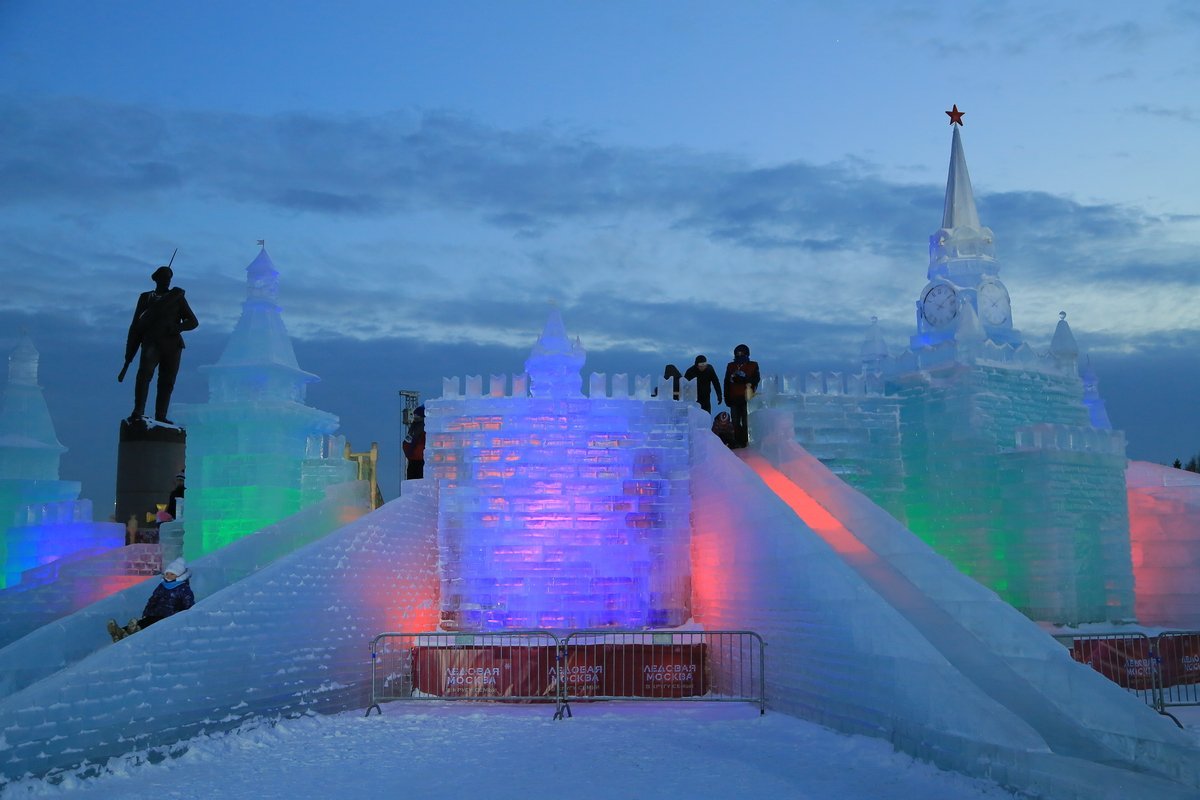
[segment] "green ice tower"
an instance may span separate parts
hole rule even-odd
[[[184,522],[184,553],[193,559],[243,537],[298,511],[301,505],[301,470],[310,436],[329,435],[338,428],[338,417],[305,405],[306,385],[319,379],[299,367],[277,303],[278,273],[264,247],[247,269],[247,293],[240,318],[218,363],[201,369],[208,374],[209,402],[177,407],[177,418],[187,427],[187,468],[188,484]]]

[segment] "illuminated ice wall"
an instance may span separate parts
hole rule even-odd
[[[1137,619],[1144,625],[1200,630],[1200,483],[1200,474],[1149,463],[1133,461],[1129,465],[1126,475],[1131,529],[1133,564],[1137,590]]]
[[[66,449],[59,441],[38,380],[38,352],[28,337],[22,337],[8,359],[8,380],[0,400],[0,568],[0,588],[18,583],[22,572],[78,551],[121,546],[124,542],[124,527],[116,524],[92,522],[92,502],[78,499],[80,486],[79,482],[59,480],[60,457]]]
[[[312,439],[331,435],[338,426],[338,417],[305,405],[306,386],[318,377],[300,369],[277,302],[279,275],[264,247],[247,269],[247,293],[240,318],[223,353],[215,365],[200,368],[208,374],[209,403],[177,406],[176,417],[187,430],[187,467],[188,483],[184,554],[189,560],[217,549],[298,511],[302,504],[302,475],[304,463],[313,459]]]
[[[625,375],[613,376],[610,393],[605,375],[590,376],[590,398],[581,392],[584,349],[567,337],[560,315],[554,311],[510,393],[505,375],[493,375],[485,396],[481,377],[467,377],[465,394],[456,378],[446,381],[442,398],[427,402],[427,473],[438,481],[442,627],[452,630],[490,630],[524,628],[673,627],[690,617],[690,489],[687,402],[670,400],[668,391],[652,398],[649,378],[637,379],[632,397]]]

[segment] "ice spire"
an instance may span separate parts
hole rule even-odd
[[[942,227],[948,229],[962,227],[981,228],[980,222],[976,207],[971,183],[958,127],[953,127],[952,147],[944,205]]]
[[[952,146],[944,202],[942,226],[930,239],[929,279],[947,277],[963,285],[971,285],[983,275],[994,275],[999,271],[995,263],[993,232],[981,223],[976,206],[958,126],[953,129]]]
[[[525,370],[530,380],[530,391],[533,397],[582,397],[582,379],[580,371],[586,358],[586,352],[577,337],[573,343],[568,337],[560,312],[554,307],[543,330],[525,363]]]
[[[214,366],[200,368],[209,371],[210,398],[215,401],[269,397],[303,402],[307,383],[318,380],[316,376],[300,369],[277,302],[279,274],[264,246],[247,268],[247,291],[240,318],[221,357]]]
[[[1072,332],[1066,320],[1066,311],[1059,313],[1060,318],[1053,335],[1050,347],[1050,354],[1057,359],[1064,361],[1078,359],[1079,349]]]
[[[1090,421],[1094,428],[1105,430],[1111,430],[1112,426],[1106,410],[1106,405],[1099,392],[1098,385],[1098,379],[1090,364],[1090,358],[1085,357],[1084,364],[1081,370],[1081,377],[1084,391],[1083,396],[1084,405],[1088,408]]]
[[[879,330],[878,317],[872,316],[871,321],[860,347],[860,360],[864,372],[876,372],[881,370],[885,361],[889,358],[888,347]]]

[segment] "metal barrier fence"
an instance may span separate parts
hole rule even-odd
[[[564,704],[572,700],[665,700],[754,702],[765,714],[765,644],[758,634],[748,631],[620,631],[589,630],[572,632],[563,639],[564,656],[562,681]]]
[[[765,714],[765,644],[758,634],[747,631],[575,631],[559,636],[547,630],[486,633],[381,633],[371,640],[371,700],[367,714],[384,702],[399,700],[445,700],[554,702],[556,719],[571,714],[569,702],[588,700],[668,700],[753,702]]]
[[[1161,714],[1174,717],[1164,710],[1169,707],[1200,705],[1200,631],[1172,631],[1162,633],[1152,638],[1142,633],[1101,633],[1056,637],[1069,647],[1073,658],[1086,664],[1136,695]]]

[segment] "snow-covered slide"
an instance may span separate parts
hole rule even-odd
[[[742,458],[770,489],[886,603],[947,661],[954,671],[1013,716],[1033,729],[1052,753],[1078,763],[1082,761],[1142,773],[1150,773],[1194,787],[1200,784],[1196,766],[1197,751],[1172,725],[1097,673],[1072,661],[1063,647],[989,590],[958,571],[891,516],[834,475],[793,440],[791,415],[786,412],[764,411],[755,415],[759,444]],[[945,702],[959,702],[951,693]]]

